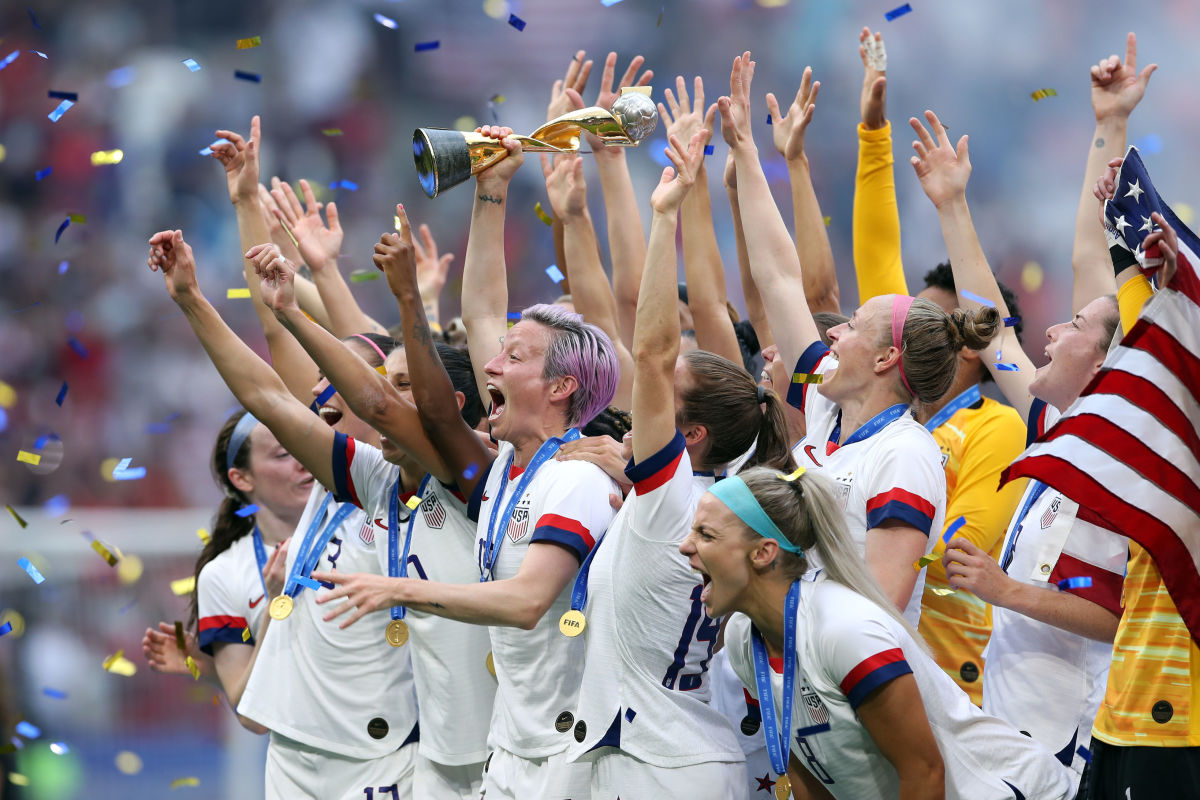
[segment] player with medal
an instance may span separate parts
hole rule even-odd
[[[732,613],[725,629],[725,646],[735,672],[761,706],[763,731],[773,769],[786,769],[791,786],[804,786],[804,797],[899,798],[902,784],[914,796],[1006,800],[1021,796],[1064,800],[1074,795],[1068,771],[1050,752],[1008,724],[979,710],[929,655],[918,635],[867,571],[849,535],[830,480],[815,471],[799,469],[790,474],[756,467],[715,485],[699,502],[691,532],[679,549],[704,579],[702,601],[711,617]],[[818,576],[805,575],[815,554],[823,566]]]

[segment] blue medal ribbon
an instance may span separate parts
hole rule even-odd
[[[491,580],[494,566],[503,539],[516,506],[520,499],[524,494],[537,471],[543,464],[556,454],[563,443],[580,438],[580,430],[571,427],[561,438],[553,437],[544,441],[535,454],[521,477],[505,509],[503,519],[498,529],[497,524],[500,507],[509,479],[509,474],[515,454],[511,454],[504,468],[494,500],[488,527],[488,534],[483,546],[480,583]]]
[[[949,402],[930,419],[924,424],[927,430],[932,432],[950,419],[957,411],[973,405],[981,400],[981,394],[978,384],[975,384]]]
[[[764,735],[771,766],[778,775],[786,774],[790,752],[791,729],[796,677],[796,660],[797,617],[800,592],[800,580],[793,582],[786,597],[784,611],[784,638],[783,653],[784,657],[782,727],[776,717],[769,661],[765,643],[757,630],[752,627],[751,636],[756,681]]]
[[[860,427],[843,443],[838,443],[841,431],[841,414],[840,410],[838,421],[830,436],[829,442],[840,447],[845,447],[868,438],[876,433],[888,424],[898,419],[910,410],[908,404],[895,404],[876,415]]]
[[[263,575],[268,559],[262,537],[257,524],[256,524],[252,534],[252,538],[256,560],[258,568],[258,573],[265,598],[268,592]]]
[[[321,525],[332,498],[332,493],[327,493],[308,528],[284,587],[284,594],[295,597],[303,586],[310,586],[314,583],[309,576],[317,564],[329,541],[347,516],[355,509],[351,503],[342,503],[322,531]]]
[[[407,562],[410,551],[413,530],[417,515],[418,508],[412,508],[408,521],[403,553],[397,559],[398,545],[400,476],[398,475],[389,500],[388,545],[388,575],[393,578],[406,578],[408,574]],[[390,614],[392,620],[404,620],[407,610],[405,606],[391,606]],[[416,496],[422,498],[432,476],[427,473],[419,485]]]
[[[586,605],[588,593],[588,582],[592,561],[604,539],[603,534],[592,548],[585,559],[577,575],[572,591],[571,610],[582,611]]]
[[[1040,481],[1034,480],[1028,491],[1027,499],[1016,518],[1013,528],[1013,533],[1006,545],[1000,563],[1002,569],[1006,572],[1013,559],[1015,546],[1021,533],[1025,517],[1032,507],[1046,490],[1048,486]]]

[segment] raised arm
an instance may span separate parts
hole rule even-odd
[[[767,93],[767,106],[772,119],[772,133],[775,147],[785,158],[789,173],[795,225],[795,248],[803,270],[803,281],[810,311],[840,312],[839,291],[832,252],[822,213],[813,187],[809,162],[804,150],[804,136],[813,114],[820,83],[812,81],[812,67],[805,67],[800,87],[786,115],[782,115],[775,95]]]
[[[524,159],[520,144],[511,135],[511,129],[485,126],[479,132],[501,139],[509,155],[477,175],[475,196],[465,259],[462,292],[462,317],[467,330],[471,358],[481,398],[489,397],[484,366],[501,348],[501,341],[507,330],[508,289],[504,244],[504,225],[509,184]]]
[[[864,68],[864,77],[860,102],[861,121],[858,127],[858,160],[856,172],[852,229],[854,261],[860,304],[877,295],[909,293],[903,270],[901,255],[901,235],[895,187],[893,149],[890,124],[886,117],[887,59],[882,37],[877,31],[873,36],[865,26],[859,36],[859,52]]]
[[[201,292],[196,282],[194,257],[180,230],[159,232],[151,238],[148,264],[152,270],[160,270],[164,277],[168,293],[186,317],[195,334],[224,381],[242,405],[271,430],[281,444],[314,475],[321,484],[330,489],[334,487],[331,455],[334,443],[334,431],[288,390],[282,379],[229,328]]]
[[[1129,117],[1144,95],[1150,77],[1157,68],[1156,64],[1147,65],[1139,74],[1137,67],[1137,43],[1135,33],[1129,32],[1124,61],[1114,54],[1091,67],[1091,100],[1096,124],[1088,154],[1083,186],[1077,211],[1072,256],[1074,279],[1072,298],[1072,312],[1076,313],[1095,298],[1116,292],[1103,228],[1095,223],[1093,189],[1095,177],[1103,172],[1110,161],[1124,155]]]
[[[282,223],[278,205],[264,185],[259,183],[259,196],[271,241],[277,245],[285,258],[297,265],[303,263],[303,259],[289,231]],[[297,300],[301,308],[323,327],[330,329],[332,325],[317,287],[309,280],[297,274],[295,284]],[[278,178],[272,177],[273,184],[279,182]]]
[[[956,149],[950,144],[944,128],[931,110],[924,113],[933,131],[932,135],[916,118],[909,121],[920,140],[913,143],[916,154],[911,160],[924,191],[936,208],[953,272],[959,307],[976,311],[982,305],[970,295],[985,298],[1004,318],[1010,315],[977,236],[964,193],[971,173],[966,134],[960,138]],[[1013,327],[1004,326],[989,348],[983,362],[1011,405],[1026,419],[1033,399],[1028,388],[1034,377],[1034,367],[1018,341]],[[1016,369],[1001,369],[999,363]]]
[[[426,316],[432,330],[436,333],[441,333],[440,308],[440,298],[445,285],[450,265],[455,257],[453,253],[439,254],[439,250],[428,224],[421,224],[419,228],[419,238],[413,240],[418,286]]]
[[[619,337],[616,302],[601,263],[594,227],[588,210],[582,158],[576,155],[558,157],[553,167],[549,158],[542,154],[541,162],[549,198],[556,218],[563,226],[565,259],[571,266],[572,296],[576,309],[585,319],[601,328],[614,343],[621,373],[613,404],[622,409],[630,409],[633,380],[633,361],[628,349]]]
[[[762,299],[752,274],[747,253],[746,238],[737,194],[736,169],[732,151],[727,154],[723,180],[730,206],[740,278],[747,315],[759,341],[761,349],[765,351],[775,343],[767,318]]]
[[[329,315],[333,335],[339,338],[367,332],[386,334],[386,329],[362,311],[339,270],[337,258],[344,237],[336,204],[331,202],[324,206],[328,224],[321,217],[322,204],[317,202],[308,181],[303,179],[299,182],[306,202],[303,207],[289,183],[280,183],[271,193],[284,223],[295,238],[301,255],[312,272],[314,281]]]
[[[295,336],[353,412],[418,461],[422,467],[444,483],[452,483],[454,477],[433,445],[425,435],[414,403],[403,396],[395,384],[352,351],[340,340],[308,318],[301,310],[290,293],[264,288],[263,294],[280,323]],[[251,252],[262,281],[292,282],[295,276],[295,267],[272,244],[255,247]]]
[[[440,360],[424,310],[418,286],[410,225],[403,206],[398,204],[395,211],[401,222],[399,235],[388,232],[375,246],[373,259],[377,267],[383,271],[399,306],[410,379],[422,426],[463,494],[470,497],[494,456],[462,418],[453,385]],[[477,374],[481,374],[484,362],[480,362]],[[472,352],[472,362],[476,363],[477,356]]]
[[[749,91],[754,65],[748,51],[734,60],[731,76],[731,94],[719,99],[718,104],[722,117],[722,134],[734,156],[739,204],[744,218],[755,221],[755,235],[746,237],[747,255],[755,282],[762,297],[773,336],[786,363],[794,365],[807,347],[820,338],[807,301],[800,263],[792,240],[773,198],[759,159],[751,128]],[[813,110],[811,105],[803,112],[810,116]]]
[[[728,312],[724,270],[713,223],[707,171],[702,160],[697,169],[691,189],[684,194],[679,214],[682,218],[683,250],[689,309],[693,317],[693,326],[699,348],[723,356],[736,364],[743,364],[741,350]],[[716,109],[715,103],[706,109],[702,78],[694,78],[694,97],[690,102],[683,76],[676,78],[677,97],[668,88],[665,93],[666,104],[659,103],[660,120],[667,124],[667,133],[689,143],[697,131],[705,130],[711,139]]]
[[[229,194],[236,213],[241,249],[243,254],[256,244],[268,241],[269,233],[259,195],[259,158],[261,143],[260,117],[252,117],[249,141],[234,131],[218,130],[215,135],[227,141],[212,147],[212,154],[225,168]],[[316,381],[316,367],[291,336],[284,331],[269,311],[262,306],[258,286],[251,263],[243,257],[243,271],[251,296],[251,301],[265,334],[272,366],[294,397],[302,401],[309,397],[311,388]]]

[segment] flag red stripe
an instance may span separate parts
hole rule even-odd
[[[1181,249],[1177,255],[1177,272],[1167,287],[1179,291],[1189,298],[1193,303],[1200,305],[1200,283],[1184,251]]]
[[[1154,383],[1140,376],[1120,370],[1104,368],[1101,373],[1102,378],[1089,394],[1108,394],[1122,397],[1135,406],[1147,412],[1181,439],[1193,453],[1200,453],[1200,436],[1185,413]]]
[[[1121,499],[1085,472],[1064,459],[1049,455],[1035,455],[1022,458],[1005,469],[1002,475],[1002,484],[1020,477],[1030,477],[1048,482],[1072,499],[1083,498],[1087,504],[1080,503],[1079,518],[1126,536],[1146,548],[1156,563],[1169,593],[1194,640],[1200,642],[1200,576],[1187,546],[1166,524],[1151,514]]]
[[[1142,318],[1124,339],[1121,345],[1148,353],[1156,359],[1186,387],[1193,397],[1200,396],[1200,359],[1166,330],[1154,323]]]

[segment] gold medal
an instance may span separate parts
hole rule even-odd
[[[272,619],[278,620],[282,620],[288,617],[292,611],[294,604],[293,599],[287,595],[282,594],[273,598],[269,606],[269,614]]]
[[[777,800],[789,800],[791,793],[790,780],[787,775],[780,775],[774,786],[774,790]]]
[[[405,644],[409,638],[409,632],[407,624],[402,620],[392,620],[386,628],[385,637],[388,644],[394,647],[399,647]]]
[[[582,611],[571,609],[561,616],[559,624],[560,632],[567,637],[575,637],[581,634],[584,630],[586,626],[586,618]]]
[[[489,673],[494,677],[496,676],[493,654],[489,652],[485,660],[485,665]]]

